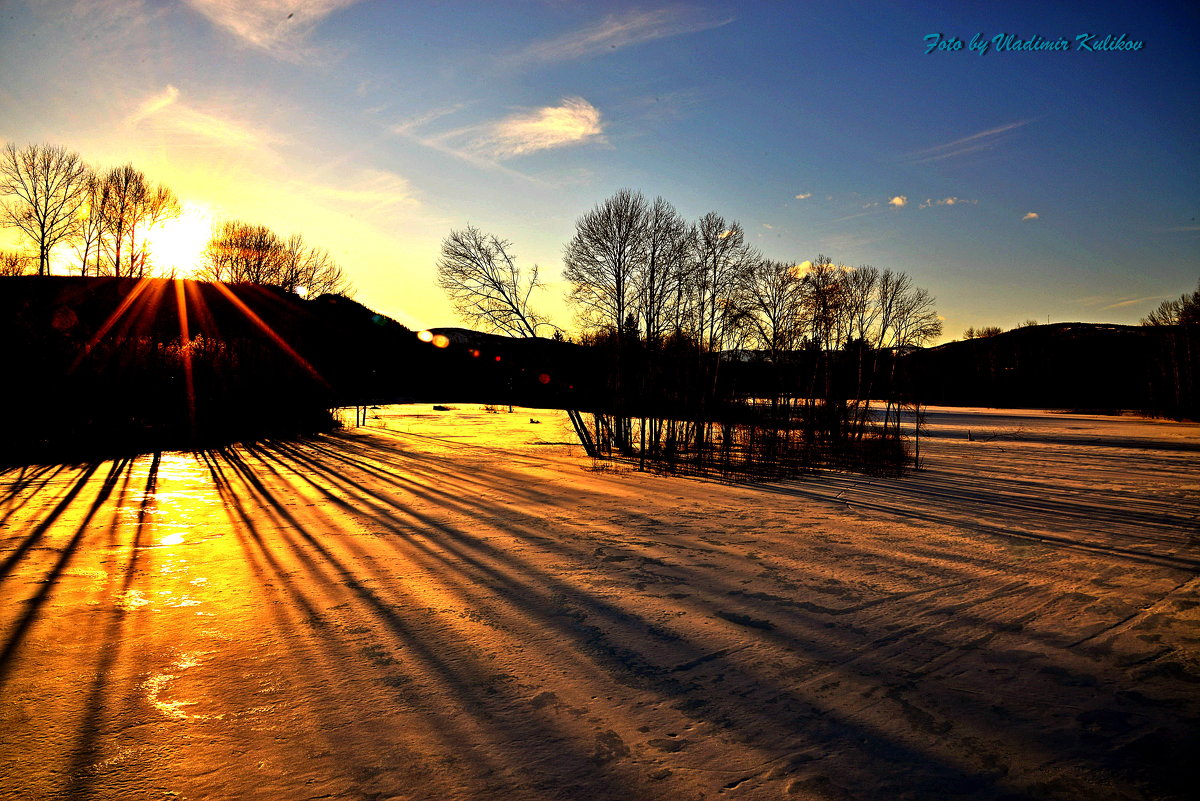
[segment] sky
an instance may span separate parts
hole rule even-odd
[[[1059,3],[637,2],[393,2],[369,0],[0,0],[0,141],[63,144],[100,168],[130,162],[180,196],[184,213],[154,240],[160,267],[189,270],[214,223],[229,218],[261,223],[329,250],[351,278],[357,300],[414,328],[461,324],[434,281],[440,242],[450,231],[472,225],[510,241],[521,266],[539,265],[547,286],[536,304],[562,326],[573,320],[561,276],[563,250],[580,216],[622,187],[669,199],[690,220],[713,210],[739,223],[766,258],[802,262],[823,253],[839,263],[903,270],[936,297],[948,340],[970,326],[1012,327],[1026,320],[1135,323],[1162,300],[1195,288],[1200,272],[1200,16],[1192,3]],[[1059,50],[999,49],[1006,33],[1027,44],[1035,35]],[[1101,49],[1105,37],[1122,37],[1132,49]],[[14,231],[0,232],[0,247],[18,247]]]

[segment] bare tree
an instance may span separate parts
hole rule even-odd
[[[744,242],[744,231],[736,221],[730,223],[714,212],[710,212],[699,220],[694,230],[694,262],[692,266],[696,333],[699,340],[708,350],[717,352],[727,347],[731,336],[743,321],[737,302],[749,268],[760,257]]]
[[[250,283],[273,284],[279,282],[284,273],[287,261],[287,253],[284,241],[266,226],[252,224],[232,219],[223,223],[218,227],[206,248],[199,275],[202,279],[234,283],[246,282]]]
[[[9,196],[0,208],[0,222],[7,226],[16,228],[30,238],[37,252],[37,274],[49,275],[51,250],[74,232],[77,225],[79,210],[86,201],[88,168],[77,154],[62,147],[43,144],[31,144],[21,148],[9,142],[0,153],[0,194]]]
[[[671,323],[669,312],[671,302],[681,296],[681,286],[685,276],[693,242],[691,230],[672,204],[659,196],[648,206],[645,216],[644,248],[641,261],[633,272],[635,317],[639,319],[644,337],[649,342],[659,342]]]
[[[142,172],[127,164],[110,170],[102,177],[103,184],[100,190],[101,216],[104,233],[102,240],[106,250],[107,261],[106,268],[115,276],[141,276],[146,274],[149,259],[144,235],[146,230],[159,222],[177,216],[180,212],[180,206],[173,192],[165,187],[150,183]]]
[[[746,311],[753,345],[766,351],[771,361],[777,363],[782,353],[795,349],[807,328],[804,312],[806,286],[797,266],[791,263],[760,259],[752,264],[746,275],[739,302]]]
[[[612,331],[619,344],[627,327],[626,322],[635,308],[637,283],[636,278],[645,256],[647,233],[647,202],[641,193],[623,188],[612,197],[602,202],[578,220],[575,235],[566,247],[563,277],[571,284],[570,297],[580,306],[579,318],[587,325]]]
[[[0,251],[0,276],[17,276],[30,274],[32,266],[32,259],[27,255],[19,253],[7,251]]]
[[[89,170],[86,183],[85,194],[86,199],[79,211],[76,229],[70,240],[72,247],[79,261],[80,276],[87,276],[90,267],[95,275],[99,275],[101,271],[101,254],[105,231],[103,213],[105,185],[100,176]]]
[[[540,284],[537,265],[526,275],[517,267],[510,242],[469,226],[465,229],[452,231],[442,242],[441,255],[437,263],[437,280],[460,316],[472,323],[484,326],[491,332],[500,332],[514,337],[537,336],[538,329],[547,323],[531,308],[530,300],[533,292]]]
[[[348,295],[351,288],[341,268],[326,250],[306,245],[301,234],[293,234],[284,245],[284,255],[281,274],[278,281],[272,282],[287,291],[312,297],[328,294]]]
[[[1142,319],[1141,324],[1149,326],[1176,325],[1195,325],[1200,324],[1200,281],[1193,293],[1184,293],[1177,299],[1165,300],[1145,318]]]
[[[203,280],[237,283],[253,283],[276,286],[286,291],[313,297],[325,294],[345,294],[351,290],[342,270],[325,250],[306,245],[302,235],[296,234],[285,240],[265,226],[230,219],[217,227],[207,246],[197,276]]]
[[[812,342],[818,350],[829,350],[838,348],[838,335],[842,325],[846,271],[825,255],[819,255],[810,265],[804,277],[809,290],[806,294],[808,304],[807,313]]]

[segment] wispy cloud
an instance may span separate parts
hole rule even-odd
[[[429,124],[458,111],[463,106],[452,106],[436,109],[392,126],[392,132],[406,136],[426,146],[467,160],[482,166],[496,166],[499,161],[534,152],[590,142],[603,142],[604,127],[600,111],[582,98],[569,96],[556,105],[515,113],[502,119],[463,126],[436,133],[425,132]]]
[[[1149,296],[1140,298],[1124,299],[1101,308],[1101,312],[1145,303],[1152,301],[1160,300],[1160,296]]]
[[[394,211],[398,209],[417,209],[421,204],[408,180],[397,174],[383,170],[361,169],[349,175],[339,176],[339,185],[311,183],[305,185],[306,189],[315,196],[337,202],[339,206],[369,214]]]
[[[307,55],[303,43],[321,20],[334,12],[353,4],[359,0],[184,0],[188,5],[207,18],[215,25],[232,33],[244,42],[267,51],[279,58],[297,60]]]
[[[564,98],[560,105],[544,107],[531,112],[514,115],[488,126],[474,142],[475,149],[502,159],[527,153],[602,139],[603,128],[600,112],[583,98]]]
[[[695,12],[685,7],[672,7],[648,11],[635,11],[609,16],[599,22],[554,38],[532,44],[503,60],[512,66],[571,60],[592,56],[655,40],[703,31],[732,23],[733,18],[714,19],[698,17]]]
[[[435,120],[454,114],[464,108],[465,104],[459,103],[434,109],[400,121],[392,125],[392,132],[399,134],[414,134],[419,130]]]
[[[163,90],[144,99],[133,112],[125,118],[125,123],[132,128],[153,130],[219,147],[243,150],[259,150],[277,142],[278,138],[273,134],[254,127],[216,110],[203,110],[181,100],[181,93],[174,85],[167,85]]]
[[[468,124],[448,129],[435,123],[456,114],[467,106],[459,104],[442,107],[399,121],[391,126],[391,131],[429,149],[466,162],[483,169],[535,184],[545,185],[544,181],[508,167],[501,162],[514,156],[591,141],[603,143],[603,123],[599,111],[582,98],[564,98],[559,106],[551,106],[516,113],[502,119]]]
[[[896,208],[904,208],[907,204],[907,197],[902,195],[898,195],[891,198],[888,202],[889,205]]]
[[[809,192],[810,193],[805,193],[794,195],[795,199],[800,200],[808,199],[812,197],[813,193]]]
[[[924,163],[937,161],[991,148],[1001,141],[1003,134],[1028,124],[1031,120],[1021,120],[992,128],[946,143],[904,155],[905,159],[914,163]]]
[[[854,219],[861,217],[883,213],[886,210],[880,209],[869,211],[865,211],[833,219],[828,222],[832,224]],[[871,204],[871,206],[876,206],[879,204]]]
[[[1034,220],[1039,219],[1039,214],[1035,212],[1027,212],[1022,218],[1023,221],[1028,220]]]

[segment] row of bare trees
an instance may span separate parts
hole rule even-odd
[[[150,269],[146,230],[181,213],[178,200],[171,190],[148,180],[145,174],[128,164],[101,171],[87,165],[77,153],[56,145],[34,144],[21,147],[9,142],[0,152],[0,223],[18,230],[30,242],[36,255],[30,259],[39,275],[49,275],[51,252],[60,245],[69,244],[76,254],[81,275],[143,276]],[[6,271],[14,272],[25,269],[20,257],[10,253],[4,259]]]
[[[197,276],[202,279],[230,283],[248,282],[280,287],[286,291],[316,297],[323,294],[343,294],[349,291],[349,285],[341,269],[325,250],[308,245],[299,233],[284,239],[265,226],[234,220],[219,225],[207,247]]]
[[[44,144],[16,145],[8,142],[0,153],[0,224],[17,229],[29,242],[37,255],[0,252],[0,275],[49,274],[51,253],[64,244],[72,249],[79,275],[144,277],[153,270],[147,232],[160,223],[180,215],[180,203],[171,189],[154,183],[130,164],[100,171],[88,165],[78,154],[60,146]],[[234,220],[218,225],[198,267],[197,277],[208,280],[266,284],[312,296],[350,291],[344,273],[327,251],[308,245],[299,233],[284,239],[264,226]]]
[[[565,250],[563,271],[585,340],[607,353],[608,390],[581,439],[598,453],[620,452],[672,463],[688,455],[700,462],[718,452],[723,460],[761,458],[764,447],[780,459],[802,447],[861,440],[869,433],[899,438],[899,398],[886,397],[881,420],[871,413],[879,375],[895,369],[897,353],[935,338],[942,330],[932,297],[903,273],[866,266],[852,269],[823,256],[801,263],[769,260],[747,243],[743,227],[713,211],[690,223],[663,197],[650,201],[637,191],[621,190],[582,216]],[[545,322],[529,304],[538,275],[524,276],[516,266],[510,243],[470,228],[452,232],[444,242],[437,276],[459,313],[472,323],[515,336],[535,336]],[[727,375],[730,362],[747,359],[767,365],[771,381],[739,389]]]

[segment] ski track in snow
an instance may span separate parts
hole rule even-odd
[[[926,469],[898,479],[829,474],[753,486],[595,466],[574,447],[564,414],[545,410],[431,412],[426,405],[381,408],[368,427],[306,441],[154,455],[88,465],[17,468],[0,473],[0,799],[830,799],[1182,799],[1194,792],[1200,715],[1200,427],[1160,421],[988,410],[932,409],[920,448]]]

